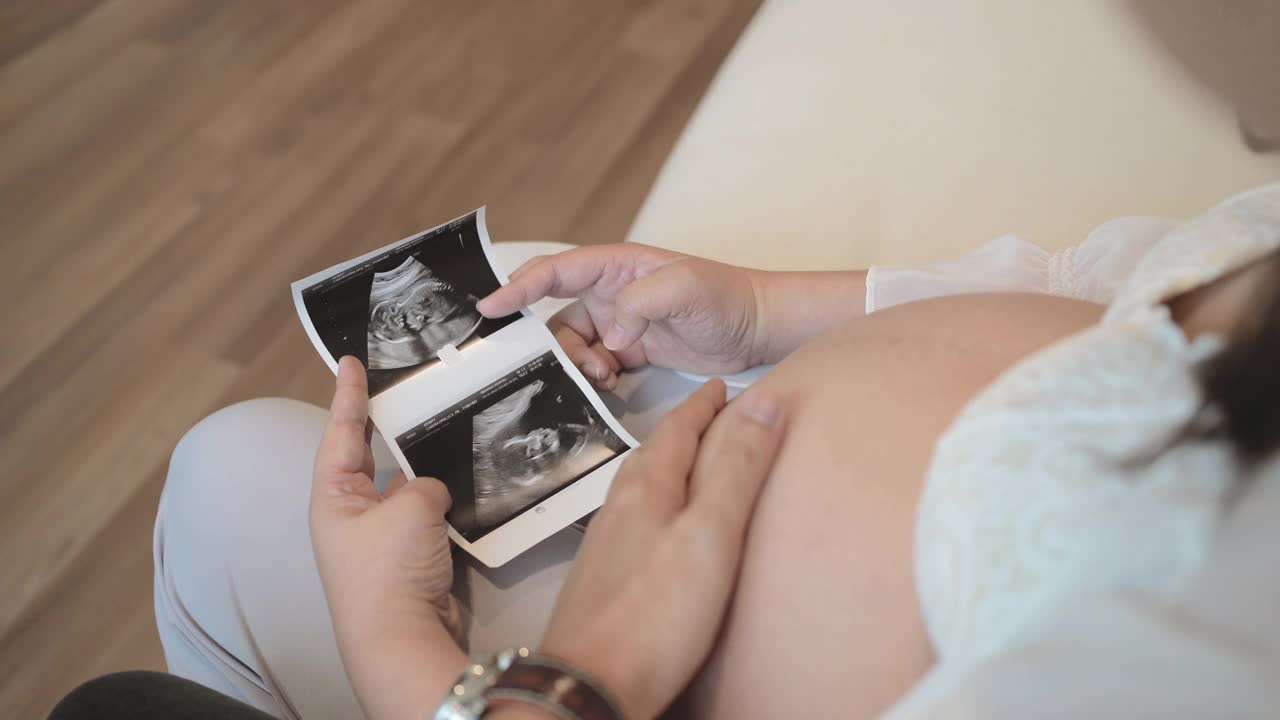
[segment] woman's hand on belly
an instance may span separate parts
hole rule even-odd
[[[658,716],[688,683],[708,655],[736,580],[748,520],[783,435],[782,408],[765,390],[750,390],[726,409],[724,384],[714,380],[697,391],[664,421],[651,438],[622,464],[605,503],[591,523],[568,580],[562,590],[540,651],[582,669],[604,683],[616,696],[624,717],[641,720]]]
[[[1102,314],[1100,306],[1052,297],[1007,294],[951,297],[903,305],[854,321],[800,349],[759,382],[787,406],[788,432],[750,526],[739,584],[720,643],[688,698],[691,717],[724,718],[781,716],[858,718],[877,715],[912,685],[933,661],[914,592],[912,545],[915,508],[934,443],[964,404],[1006,368],[1039,348],[1094,324]]]

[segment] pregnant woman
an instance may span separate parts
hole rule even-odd
[[[309,538],[306,511],[312,457],[326,419],[320,410],[285,401],[256,401],[217,413],[190,433],[175,454],[156,530],[157,613],[170,669],[278,716],[309,718],[353,716],[427,718],[465,664],[457,636],[478,652],[529,643],[587,673],[636,718],[660,713],[688,683],[674,710],[701,718],[890,716],[904,718],[1118,715],[1246,715],[1274,704],[1279,641],[1271,613],[1280,584],[1266,548],[1280,498],[1276,468],[1265,462],[1280,436],[1276,363],[1280,335],[1280,185],[1234,198],[1189,223],[1134,217],[1105,224],[1076,248],[1053,254],[1007,237],[961,259],[925,267],[825,273],[760,273],[637,245],[584,248],[530,262],[478,309],[499,317],[547,295],[578,298],[552,322],[569,356],[604,389],[625,369],[650,364],[704,373],[729,373],[762,363],[778,364],[744,396],[775,407],[787,428],[743,538],[735,588],[737,549],[718,555],[717,572],[686,574],[701,547],[633,527],[648,515],[623,501],[593,523],[550,628],[542,634],[582,538],[568,529],[495,574],[460,563],[454,578],[441,518],[448,504],[431,480],[409,483],[422,499],[398,525],[370,487],[352,485],[374,464],[356,448],[362,420],[361,369],[344,361],[333,421],[356,435],[329,433],[320,448]],[[713,426],[694,460],[699,435],[719,405],[713,385],[627,464],[646,467],[646,484],[689,480],[688,501],[729,517],[753,486],[703,482],[697,473],[728,458]],[[360,495],[344,515],[325,514],[329,496]],[[556,717],[527,704],[501,708],[502,717]],[[384,493],[403,493],[402,483],[377,477]],[[361,525],[362,502],[383,515]]]

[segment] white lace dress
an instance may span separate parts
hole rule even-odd
[[[869,274],[867,309],[872,311],[910,300],[962,292],[1035,290],[1109,304],[1103,320],[1096,326],[1046,348],[1012,367],[967,405],[936,445],[917,516],[915,566],[921,609],[939,660],[936,669],[890,713],[894,718],[1004,717],[1008,707],[989,699],[1016,697],[1017,717],[1057,716],[1066,674],[1084,678],[1083,668],[1059,664],[1053,678],[1021,679],[1017,688],[1003,687],[982,672],[1073,627],[1074,634],[1103,628],[1115,598],[1144,598],[1138,617],[1153,613],[1188,591],[1213,549],[1223,514],[1223,494],[1240,473],[1224,443],[1179,441],[1180,434],[1202,406],[1193,366],[1220,348],[1220,339],[1205,335],[1189,343],[1162,301],[1219,277],[1280,248],[1280,184],[1246,192],[1187,224],[1144,217],[1107,222],[1078,247],[1053,254],[1013,237],[1000,238],[965,258],[920,268],[876,268]],[[1110,630],[1118,643],[1136,622],[1129,618]],[[1051,667],[1067,656],[1037,647]],[[1098,658],[1076,655],[1075,663],[1106,665]],[[1024,657],[1017,666],[1024,675],[1037,665]]]

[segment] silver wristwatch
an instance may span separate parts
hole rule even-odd
[[[478,657],[473,657],[443,700],[433,716],[433,720],[479,720],[486,710],[485,692],[495,684],[499,676],[518,658],[529,657],[530,651],[526,648],[522,647],[515,649],[509,649],[493,655]]]

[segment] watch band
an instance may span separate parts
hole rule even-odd
[[[515,660],[530,654],[528,649],[522,647],[508,650],[489,656],[473,657],[432,716],[432,720],[478,720],[483,714],[487,706],[486,691],[494,685],[501,673],[508,669]]]
[[[518,657],[485,693],[487,701],[510,701],[527,703],[539,706],[562,720],[623,720],[619,706],[610,692],[597,681],[579,670],[552,658],[541,656]]]

